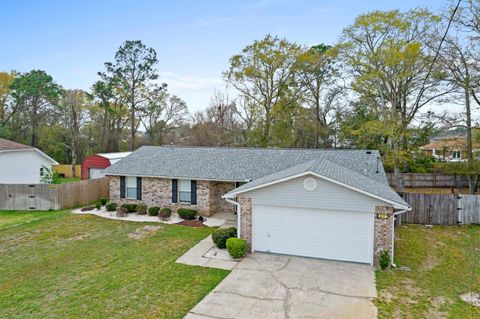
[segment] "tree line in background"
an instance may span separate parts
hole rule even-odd
[[[181,98],[168,92],[167,84],[160,82],[156,51],[139,41],[126,41],[117,51],[113,62],[107,62],[89,91],[63,89],[47,72],[38,70],[22,73],[0,73],[0,136],[38,147],[62,163],[78,163],[87,155],[99,152],[111,152],[135,149],[142,145],[188,145],[379,149],[386,165],[401,179],[399,172],[407,170],[419,146],[427,143],[432,136],[447,128],[463,127],[467,134],[468,161],[464,170],[471,178],[471,189],[475,187],[479,168],[473,153],[474,128],[479,125],[477,117],[480,104],[480,0],[468,0],[454,3],[442,13],[434,14],[425,9],[415,9],[408,11],[375,11],[357,17],[353,24],[344,29],[338,43],[332,45],[320,44],[308,47],[271,35],[254,42],[232,57],[223,75],[228,89],[224,92],[215,92],[208,107],[203,111],[190,114],[186,104]],[[443,112],[438,105],[449,104],[462,105],[463,113]],[[233,90],[235,98],[228,96]]]

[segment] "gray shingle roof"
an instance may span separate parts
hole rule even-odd
[[[230,197],[248,190],[254,188],[279,180],[304,173],[308,172],[312,172],[325,177],[350,186],[368,193],[388,200],[406,207],[410,206],[396,192],[387,185],[357,172],[323,158],[311,160],[286,169],[254,180],[239,187],[224,196]]]
[[[289,149],[259,148],[239,148],[205,147],[144,146],[106,169],[106,174],[117,175],[150,176],[233,181],[248,181],[277,172],[313,159],[323,158],[330,160],[361,174],[383,183],[387,183],[387,179],[380,161],[376,161],[380,154],[376,151],[352,150]]]
[[[154,177],[180,178],[231,181],[252,181],[235,190],[242,189],[248,185],[259,185],[275,179],[279,179],[307,171],[311,171],[378,196],[382,197],[403,205],[408,206],[389,186],[378,152],[373,150],[332,150],[308,149],[245,148],[202,147],[144,146],[106,169],[106,175],[146,176]]]

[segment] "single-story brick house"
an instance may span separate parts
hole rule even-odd
[[[411,208],[389,185],[378,152],[367,150],[270,149],[262,148],[176,147],[172,146],[160,147],[144,146],[106,169],[105,173],[110,179],[110,200],[117,203],[140,202],[150,206],[170,207],[174,209],[181,207],[195,208],[200,215],[211,216],[219,212],[237,213],[239,236],[247,240],[250,250],[373,264],[377,264],[379,255],[383,250],[389,250],[393,258],[394,216]]]

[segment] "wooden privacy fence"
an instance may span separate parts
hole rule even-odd
[[[69,208],[88,204],[99,199],[109,197],[109,185],[108,178],[100,178],[102,179],[86,180],[72,183],[60,184],[0,184],[0,210],[47,210],[51,209],[55,210]]]
[[[448,187],[455,188],[468,187],[468,180],[466,176],[454,175],[450,175],[431,173],[402,173],[401,175],[404,181],[405,187],[414,188],[421,188]],[[394,173],[387,173],[387,176],[389,183],[392,187],[396,187],[397,185],[395,178]]]
[[[403,193],[403,197],[412,208],[412,210],[401,215],[400,219],[402,223],[408,223],[428,225],[456,225],[459,223],[463,224],[480,223],[480,195],[446,194],[432,194],[410,193]]]
[[[480,224],[480,195],[471,195],[461,194],[458,196],[459,216],[459,222],[463,224]]]

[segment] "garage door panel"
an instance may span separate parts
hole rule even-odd
[[[370,263],[372,256],[373,234],[373,214],[369,213],[337,212],[326,212],[318,210],[254,205],[254,250],[321,258]]]

